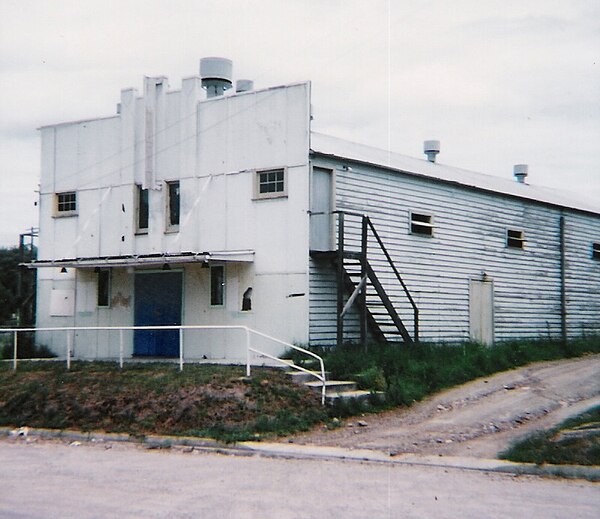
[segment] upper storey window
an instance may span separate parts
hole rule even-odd
[[[169,231],[177,230],[180,222],[180,185],[179,181],[174,181],[172,182],[167,182],[167,205],[166,209],[167,221],[167,230]]]
[[[592,258],[598,260],[600,260],[600,242],[596,243],[592,243]]]
[[[430,215],[421,213],[411,212],[410,217],[410,233],[425,236],[433,236],[433,217]]]
[[[525,242],[524,232],[522,230],[518,230],[508,229],[506,235],[506,246],[510,248],[516,248],[523,249]]]
[[[283,197],[287,196],[287,177],[285,168],[257,171],[255,181],[254,197],[257,199]]]
[[[73,215],[77,214],[77,201],[76,192],[72,191],[70,192],[56,193],[55,206],[55,214],[58,216],[66,216]]]
[[[137,185],[136,188],[137,208],[136,221],[136,229],[138,233],[147,233],[149,224],[149,193],[148,189],[144,189],[141,185]]]

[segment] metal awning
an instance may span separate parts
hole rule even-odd
[[[30,263],[23,264],[30,268],[53,267],[64,268],[94,268],[150,266],[160,266],[166,264],[206,263],[211,262],[241,262],[248,263],[254,261],[254,250],[234,250],[232,251],[190,252],[130,255],[58,259],[46,260],[36,260]]]

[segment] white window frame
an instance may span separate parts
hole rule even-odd
[[[76,216],[78,213],[77,191],[65,191],[61,192],[55,193],[54,206],[54,216],[59,217]],[[74,209],[61,209],[61,205],[65,205],[67,204],[74,204]],[[73,200],[67,201],[61,201],[61,197],[65,197],[68,196],[73,196]]]
[[[434,236],[434,216],[430,214],[419,211],[412,211],[411,209],[409,216],[409,234],[429,238]],[[427,219],[427,221],[420,219],[422,218]],[[420,228],[422,231],[416,230]]]
[[[288,196],[288,173],[287,168],[283,167],[278,168],[273,168],[258,170],[256,170],[254,174],[253,199],[258,200],[267,199],[284,198]],[[278,173],[281,172],[283,176],[283,189],[278,191],[260,192],[261,184],[261,175],[272,173]],[[277,184],[282,181],[275,180],[271,182]]]
[[[505,242],[506,248],[512,249],[523,250],[525,249],[525,234],[523,230],[515,229],[506,229],[505,238]],[[518,232],[518,236],[514,235]],[[511,237],[511,232],[513,234]]]
[[[226,293],[226,270],[225,265],[221,264],[217,264],[215,265],[210,265],[209,288],[209,303],[211,308],[221,308],[225,307]],[[213,304],[213,281],[214,283],[213,273],[215,269],[222,269],[221,290],[221,302]]]

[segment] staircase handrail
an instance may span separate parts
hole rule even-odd
[[[313,352],[303,348],[281,340],[245,326],[244,327],[249,335],[253,333],[254,334],[273,341],[299,352],[312,357],[319,361],[320,373],[316,373],[294,363],[294,362],[272,356],[264,352],[260,351],[248,346],[248,350],[284,364],[292,368],[306,373],[318,379],[321,383],[321,402],[323,406],[325,404],[326,388],[326,378],[323,358]],[[249,369],[249,362],[248,364],[248,371]]]

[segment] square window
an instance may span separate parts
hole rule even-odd
[[[136,227],[138,232],[143,232],[147,231],[149,224],[149,189],[143,189],[141,185],[136,185],[136,202],[137,206],[136,223]]]
[[[511,248],[515,248],[524,249],[524,232],[519,230],[512,230],[508,229],[506,235],[506,246]]]
[[[210,266],[210,302],[211,306],[224,306],[225,281],[224,266]]]
[[[281,169],[258,171],[256,173],[254,198],[258,199],[263,198],[274,198],[287,196],[286,175],[286,170],[282,167]]]
[[[433,236],[433,217],[427,214],[411,212],[410,217],[410,233],[425,236]]]
[[[61,193],[56,193],[56,214],[60,215],[75,214],[77,210],[76,192],[65,192]]]
[[[110,270],[106,269],[102,269],[97,271],[97,307],[106,307],[110,306],[110,302],[111,280]]]
[[[596,242],[598,243],[592,243],[592,258],[598,260],[600,260],[600,242]]]
[[[167,217],[167,230],[171,230],[175,229],[179,226],[180,214],[180,185],[179,181],[175,181],[171,182],[167,182],[167,205],[166,209]]]

